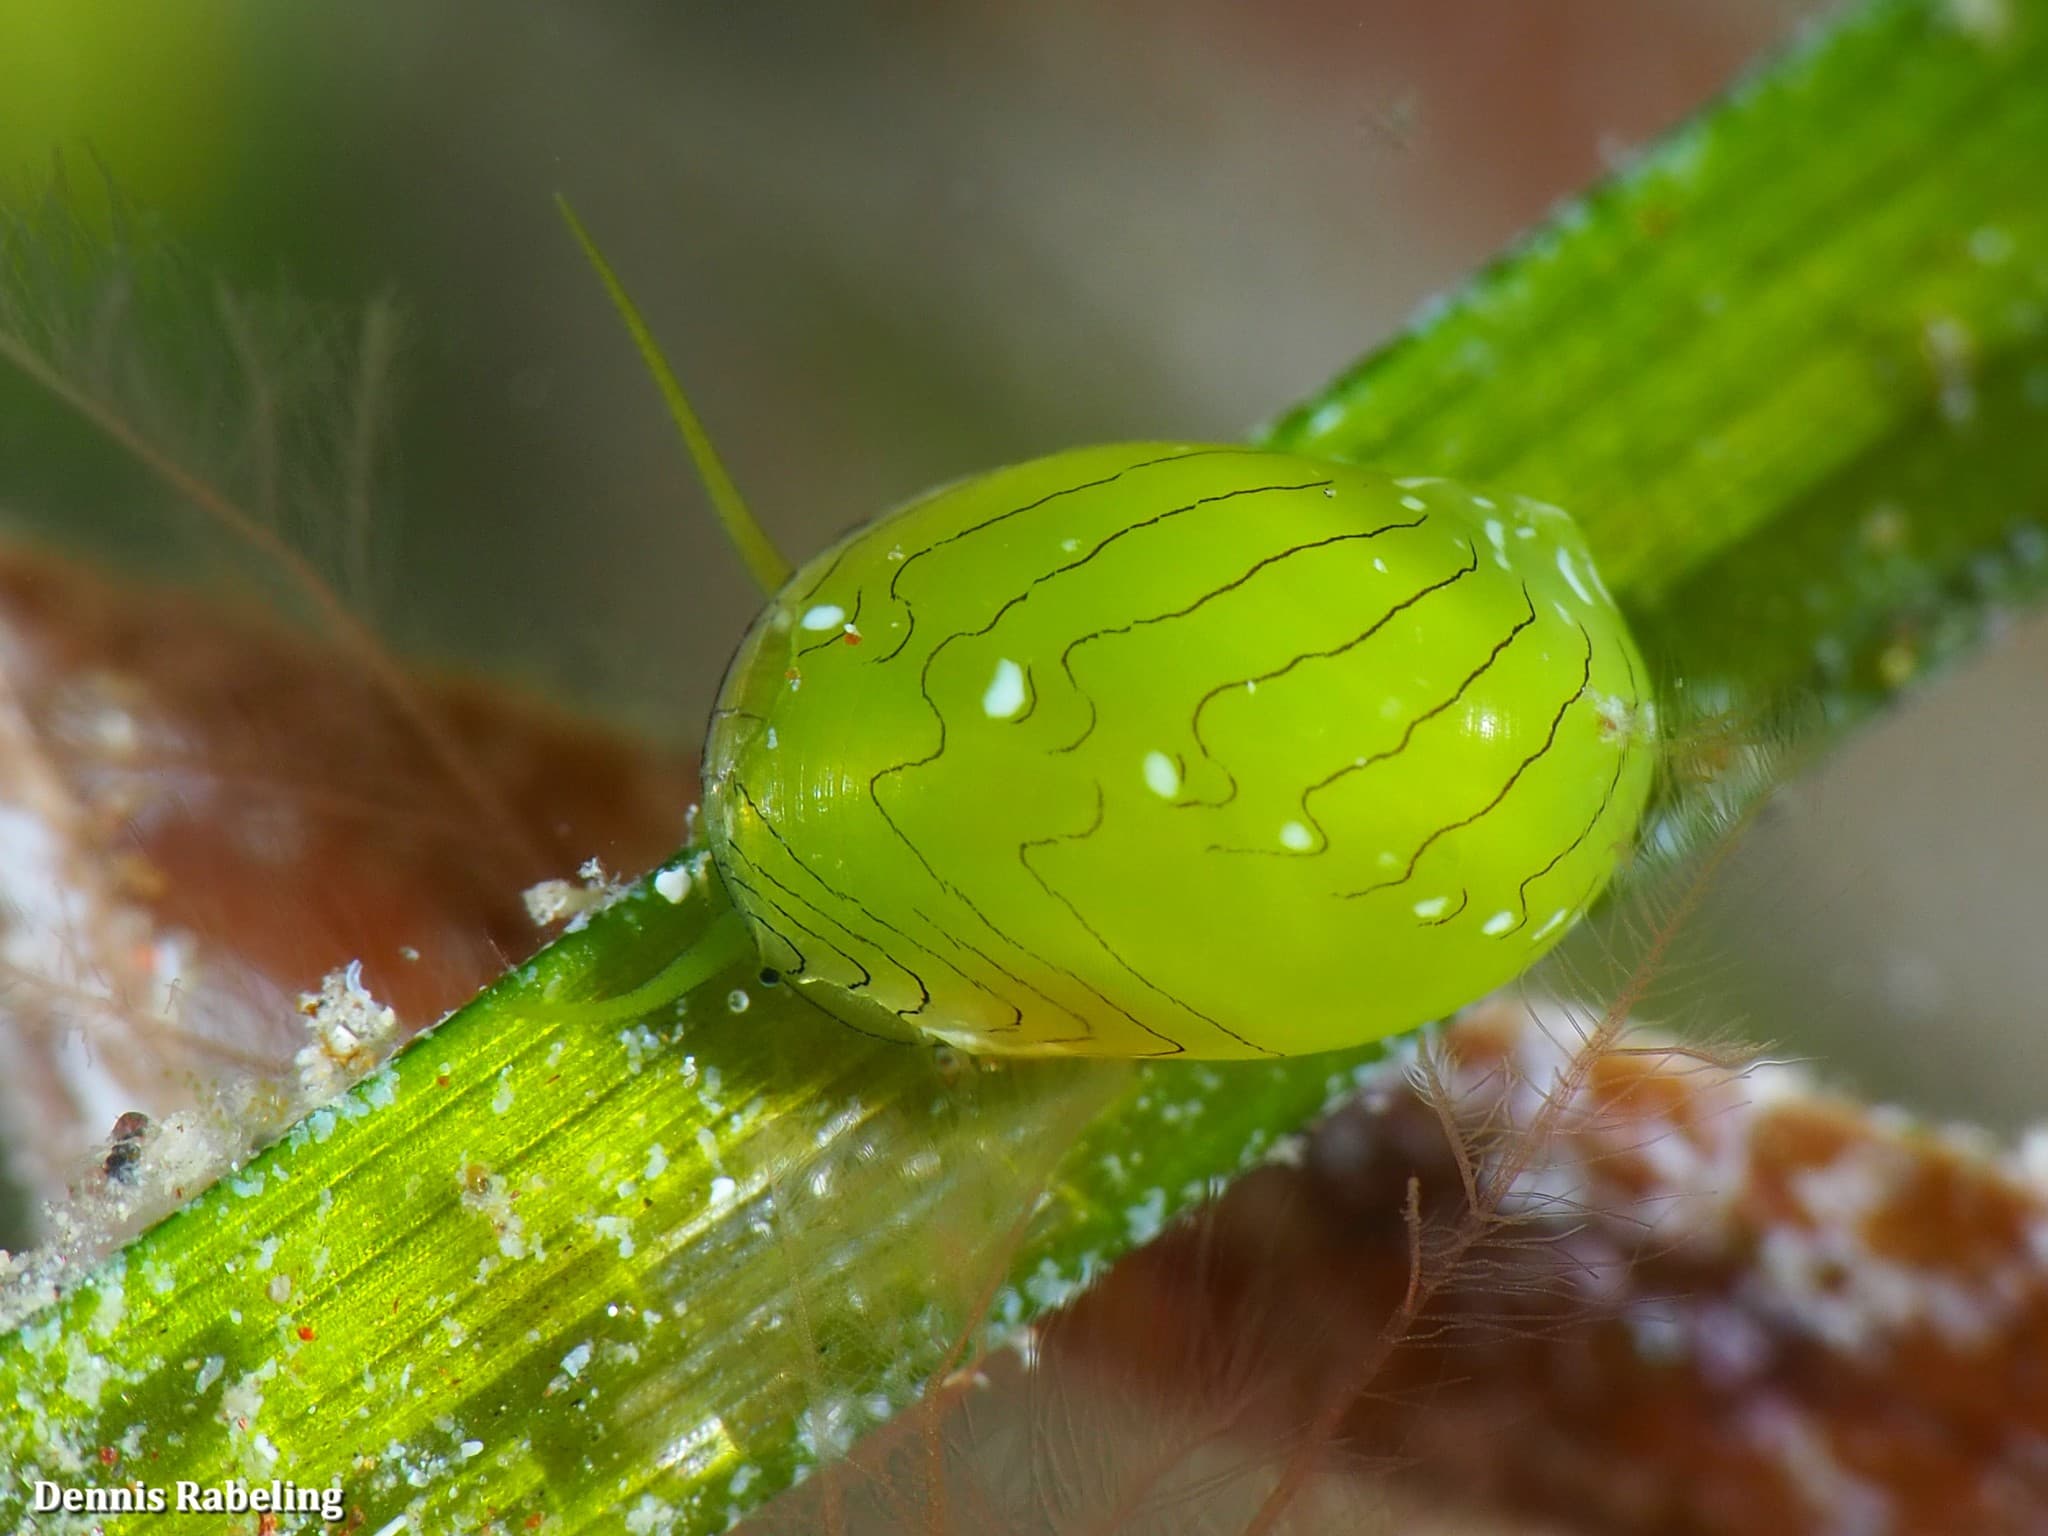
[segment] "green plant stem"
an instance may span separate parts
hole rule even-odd
[[[716,1531],[912,1398],[984,1314],[993,1333],[1028,1322],[1341,1094],[1376,1051],[1231,1067],[1031,1064],[983,1069],[848,1033],[733,966],[668,1015],[628,1025],[551,1022],[521,998],[618,993],[659,970],[720,911],[701,884],[678,905],[642,890],[484,996],[0,1343],[0,1458],[22,1478],[338,1478],[370,1531],[502,1529]],[[2012,0],[2002,23],[1924,0],[1882,0],[1841,20],[1532,237],[1406,335],[1271,429],[1275,445],[1524,489],[1572,507],[1666,672],[1704,709],[1769,710],[1819,697],[1821,742],[1972,641],[1988,615],[2038,589],[2048,468],[2048,3]],[[28,1489],[0,1481],[0,1526],[22,1525]],[[134,1523],[155,1533],[220,1527],[188,1516]]]

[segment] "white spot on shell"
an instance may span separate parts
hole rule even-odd
[[[1566,921],[1570,914],[1568,908],[1561,908],[1553,912],[1547,920],[1529,936],[1531,943],[1540,943]]]
[[[1481,931],[1488,936],[1500,936],[1515,926],[1516,919],[1513,913],[1503,910],[1490,917],[1482,926]]]
[[[1006,658],[998,660],[992,680],[983,694],[982,705],[985,714],[992,719],[1012,719],[1022,708],[1026,700],[1026,684],[1024,672],[1016,662]]]
[[[1602,601],[1611,605],[1614,601],[1613,596],[1601,577],[1597,563],[1588,560],[1587,574],[1594,589]]]
[[[846,611],[837,604],[822,604],[813,607],[803,614],[799,622],[802,628],[808,631],[825,631],[838,628],[846,622]]]
[[[1448,898],[1440,896],[1416,902],[1412,909],[1416,916],[1425,920],[1438,918],[1443,915],[1449,905]]]
[[[1558,569],[1580,600],[1589,604],[1594,601],[1593,595],[1586,585],[1569,549],[1560,547],[1557,554]]]
[[[1279,835],[1282,846],[1294,851],[1304,851],[1313,846],[1313,837],[1308,827],[1299,821],[1290,821],[1282,825]]]
[[[1149,789],[1160,797],[1170,799],[1179,792],[1181,781],[1178,766],[1170,756],[1160,751],[1152,751],[1147,754],[1143,762],[1144,781]]]
[[[1400,500],[1400,504],[1406,510],[1419,512],[1426,510],[1426,503],[1419,497],[1412,495],[1404,495]]]

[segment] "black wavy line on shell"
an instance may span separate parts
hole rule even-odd
[[[1190,716],[1190,732],[1205,761],[1221,768],[1230,784],[1229,792],[1217,801],[1177,801],[1178,806],[1215,808],[1230,804],[1238,793],[1237,777],[1214,757],[1201,733],[1201,717],[1211,702],[1244,685],[1274,681],[1308,661],[1333,658],[1364,644],[1400,614],[1477,571],[1479,563],[1475,545],[1467,539],[1468,562],[1444,579],[1426,585],[1391,607],[1361,633],[1339,645],[1324,650],[1299,653],[1277,668],[1214,686],[1198,700]]]
[[[1095,811],[1089,826],[1078,832],[1053,834],[1019,843],[1017,851],[1018,862],[1049,897],[1061,904],[1107,956],[1145,987],[1254,1052],[1268,1056],[1280,1054],[1252,1042],[1164,988],[1129,962],[1089,921],[1076,905],[1031,864],[1030,849],[1062,842],[1085,841],[1101,829],[1106,815],[1106,804],[1100,781],[1095,781]],[[1186,1046],[1146,1024],[1121,1007],[1117,1010],[1149,1035],[1170,1045],[1173,1049],[1143,1054],[1162,1057],[1185,1054]]]
[[[849,1028],[869,1039],[901,1045],[901,1038],[878,1033],[832,1012],[800,986],[790,986],[790,994],[837,1025]],[[721,868],[720,879],[735,887],[748,891],[759,904],[772,907],[786,921],[817,938],[829,948],[839,948],[799,921],[783,906],[736,876],[729,869]],[[798,956],[800,965],[806,964],[802,951],[777,927],[759,916],[757,912],[749,914],[749,920],[754,926],[765,929]],[[781,974],[786,978],[798,978],[804,973],[801,969],[785,969]],[[867,976],[866,968],[848,954],[847,959]]]
[[[1516,922],[1503,932],[1514,932],[1529,922],[1528,887],[1550,873],[1560,863],[1583,845],[1607,814],[1629,756],[1628,748],[1621,753],[1595,813],[1578,835],[1540,868],[1523,878],[1517,885],[1518,916]]]
[[[1517,922],[1508,932],[1525,925],[1529,921],[1527,888],[1548,873],[1586,841],[1608,814],[1614,793],[1636,748],[1633,742],[1625,742],[1596,813],[1583,831],[1544,866],[1522,880],[1517,887],[1517,898],[1520,914]],[[1628,677],[1630,697],[1628,708],[1631,713],[1640,707],[1641,702],[1633,661],[1623,647],[1622,658]],[[1582,911],[1585,901],[1592,899],[1589,894],[1578,906]]]
[[[1067,977],[1098,1001],[1147,1033],[1157,1033],[1089,982],[999,928],[964,889],[941,874],[917,842],[904,831],[883,802],[879,786],[884,779],[904,775],[939,761],[948,749],[948,721],[930,692],[929,677],[943,651],[955,641],[982,637],[992,632],[1007,614],[1053,580],[1083,566],[1120,538],[1206,506],[1253,495],[1324,488],[1331,482],[1326,478],[1304,483],[1249,486],[1194,499],[1118,529],[1078,559],[1034,576],[1026,587],[1004,601],[984,624],[969,630],[953,631],[934,644],[919,667],[918,690],[938,729],[938,739],[933,749],[923,757],[903,760],[875,771],[868,782],[868,798],[880,817],[938,887],[949,894],[987,930],[1047,970]],[[976,949],[973,953],[1091,1033],[1089,1024],[1073,1010]],[[961,942],[945,927],[936,925],[953,942]],[[1173,455],[1173,463],[1198,455]],[[882,660],[892,659],[902,649],[901,645]],[[1160,459],[1133,468],[1170,461]],[[1030,505],[1043,505],[1051,496]],[[990,526],[997,518],[976,527]]]
[[[834,645],[843,645],[849,637],[846,628],[842,628],[811,644],[798,647],[799,658]],[[856,630],[864,598],[864,589],[857,589],[852,610],[846,617],[843,624]]]
[[[1072,639],[1060,654],[1060,665],[1070,687],[1089,708],[1088,724],[1075,740],[1046,750],[1052,753],[1071,753],[1084,744],[1099,723],[1099,713],[1091,695],[1080,686],[1072,668],[1072,656],[1080,646],[1147,626],[1189,616],[1205,604],[1243,586],[1265,568],[1306,552],[1346,542],[1368,540],[1388,532],[1418,528],[1429,519],[1427,513],[1413,521],[1388,524],[1369,531],[1348,533],[1295,545],[1261,558],[1234,579],[1206,591],[1181,608],[1089,632]]]
[[[1012,1011],[1012,1023],[997,1028],[1011,1028],[1021,1023],[1022,1013],[1013,1000],[1003,996],[978,977],[972,975],[912,935],[876,914],[861,901],[825,880],[804,860],[799,858],[782,833],[765,814],[743,785],[735,781],[735,787],[760,819],[762,826],[797,867],[836,900],[860,913],[879,929],[886,931],[960,977],[964,983]],[[918,985],[922,1000],[917,1008],[910,1010],[892,1009],[899,1017],[911,1022],[929,1008],[933,996],[922,975],[893,954],[888,958]],[[1028,986],[992,959],[949,935],[947,939],[983,959],[992,969]],[[852,935],[852,928],[823,909],[813,907],[820,915]],[[854,934],[857,939],[864,938],[872,946],[873,939]]]
[[[1316,832],[1320,845],[1312,849],[1294,850],[1213,845],[1206,851],[1280,857],[1313,857],[1326,853],[1333,843],[1324,827],[1308,806],[1309,798],[1351,774],[1393,759],[1408,748],[1419,726],[1449,710],[1479,678],[1492,668],[1514,639],[1537,621],[1534,606],[1526,582],[1521,585],[1527,611],[1490,650],[1486,658],[1464,678],[1446,699],[1410,719],[1396,745],[1341,767],[1303,790],[1298,802],[1300,818]]]
[[[1503,803],[1527,770],[1552,750],[1564,718],[1573,705],[1585,697],[1589,685],[1593,650],[1591,638],[1582,625],[1577,625],[1585,647],[1580,684],[1559,706],[1553,715],[1543,743],[1516,767],[1500,790],[1483,806],[1469,816],[1439,826],[1418,845],[1401,876],[1353,891],[1338,893],[1340,899],[1355,899],[1402,884],[1411,879],[1423,854],[1445,835],[1475,824]]]
[[[856,955],[800,919],[792,908],[751,882],[734,880],[760,905],[771,907],[788,923],[840,957],[860,975],[860,981],[845,985],[844,990],[859,991],[869,989],[874,981],[873,973]],[[805,910],[822,917],[815,904],[805,900],[796,890],[768,869],[741,853],[752,873],[772,885],[792,902],[801,904]],[[798,965],[781,967],[785,977],[798,978],[810,974],[810,962],[804,950],[778,928],[756,918],[797,956]]]
[[[936,540],[906,555],[890,576],[888,596],[903,607],[906,622],[903,635],[892,650],[874,657],[876,664],[893,660],[907,646],[915,630],[914,606],[899,592],[899,584],[910,568],[927,555],[1068,496],[1114,484],[1128,474],[1151,467],[1228,454],[1263,455],[1261,450],[1232,447],[1213,447],[1173,453],[1131,464],[1096,480],[1066,486]],[[813,595],[822,582],[812,587]],[[944,488],[932,494],[944,494]]]

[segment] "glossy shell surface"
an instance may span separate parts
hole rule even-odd
[[[1233,1057],[1320,1051],[1412,1029],[1517,976],[1570,928],[1626,856],[1652,780],[1654,717],[1644,666],[1568,515],[1530,501],[1241,447],[1148,443],[1078,449],[948,486],[860,528],[799,571],[751,628],[725,680],[705,751],[706,830],[723,879],[755,931],[765,964],[848,1024],[1002,1053]]]

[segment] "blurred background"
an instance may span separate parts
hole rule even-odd
[[[1280,4],[491,5],[445,0],[396,6],[157,0],[137,19],[111,0],[0,0],[0,178],[31,180],[56,151],[88,148],[227,280],[352,304],[388,292],[407,316],[374,515],[370,590],[352,592],[403,649],[479,660],[679,739],[695,740],[723,657],[757,601],[709,522],[648,381],[553,211],[554,192],[570,195],[647,312],[742,484],[782,543],[796,553],[934,482],[1077,442],[1147,434],[1237,437],[1347,364],[1544,211],[1715,90],[1802,12],[1787,0],[1583,0],[1537,8],[1402,0],[1287,0]]]
[[[1536,218],[1702,102],[1819,8],[1803,0],[1274,0],[736,6],[707,4],[237,3],[233,0],[0,0],[0,185],[27,197],[60,155],[75,187],[104,176],[223,285],[323,304],[382,361],[323,382],[382,430],[360,506],[313,498],[282,522],[394,649],[424,664],[477,670],[678,750],[693,750],[723,663],[759,598],[711,522],[650,385],[550,202],[567,193],[635,294],[760,516],[793,555],[934,482],[1081,441],[1148,435],[1238,437],[1378,343]],[[2048,949],[2030,936],[2048,845],[2048,644],[2035,632],[1928,692],[1771,809],[1723,879],[1693,940],[1680,1000],[1722,1032],[1777,1040],[1839,1079],[1926,1111],[2011,1128],[2036,1112],[2048,1049],[2024,1008],[2048,981]],[[220,534],[110,464],[109,450],[11,377],[0,383],[0,515],[14,538],[58,543],[119,567],[268,592]],[[402,318],[394,330],[363,331],[361,306],[382,295]],[[248,470],[248,438],[209,450]],[[321,396],[320,353],[295,357]]]

